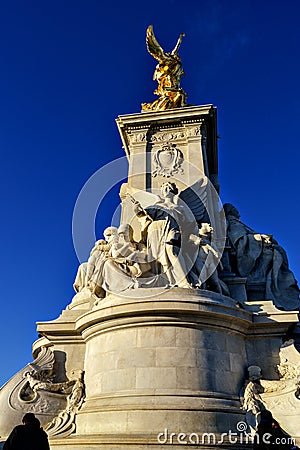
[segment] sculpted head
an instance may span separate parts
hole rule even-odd
[[[103,233],[105,240],[109,243],[111,243],[118,235],[118,229],[115,227],[111,226],[111,227],[106,228]]]
[[[131,225],[129,224],[122,224],[118,229],[118,233],[119,241],[122,242],[133,242],[133,229]]]
[[[178,189],[175,183],[171,182],[166,182],[161,185],[161,192],[164,198],[175,196],[174,195],[178,194]]]

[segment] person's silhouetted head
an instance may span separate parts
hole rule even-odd
[[[33,413],[26,413],[23,418],[22,421],[23,424],[26,425],[31,425],[40,426],[40,422],[39,421],[35,416]]]

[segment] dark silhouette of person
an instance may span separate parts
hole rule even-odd
[[[291,436],[286,433],[280,426],[278,422],[274,419],[270,411],[266,410],[262,410],[260,414],[260,420],[258,424],[256,434],[254,439],[253,450],[293,450],[298,448],[293,442]]]
[[[40,423],[33,413],[26,413],[22,420],[22,425],[18,425],[13,429],[5,443],[4,442],[3,450],[50,450],[48,439],[46,432],[41,428]]]

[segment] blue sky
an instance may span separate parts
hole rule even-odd
[[[0,352],[1,358],[0,385],[31,360],[31,344],[36,339],[35,322],[56,318],[74,296],[72,286],[78,263],[72,241],[72,214],[77,197],[84,184],[97,169],[124,154],[115,122],[117,115],[139,112],[141,103],[154,100],[155,83],[151,80],[156,61],[145,50],[145,32],[148,25],[153,24],[157,38],[165,50],[172,50],[181,31],[186,33],[180,52],[186,74],[182,82],[190,104],[198,105],[211,103],[218,107],[218,120],[221,200],[237,205],[243,221],[260,232],[271,233],[287,251],[291,268],[300,280],[298,235],[299,231],[299,159],[298,130],[300,90],[299,58],[300,36],[299,24],[300,4],[294,0],[280,1],[169,0],[146,3],[116,0],[112,2],[55,0],[50,2],[14,0],[0,4],[0,79],[1,231],[1,307]],[[101,203],[96,222],[97,238],[109,223],[118,203],[118,190],[116,186]]]

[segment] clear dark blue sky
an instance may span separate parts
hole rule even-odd
[[[239,208],[244,222],[261,232],[271,233],[288,252],[291,267],[299,280],[300,276],[299,247],[299,126],[300,32],[299,25],[300,3],[295,1],[259,0],[170,0],[145,2],[116,0],[112,2],[66,0],[49,2],[12,0],[0,4],[0,112],[1,190],[1,309],[0,352],[1,358],[0,385],[31,359],[31,344],[36,338],[35,321],[55,319],[70,301],[73,295],[72,285],[78,262],[73,246],[71,230],[73,208],[82,186],[96,170],[111,161],[124,155],[114,119],[120,114],[139,112],[141,103],[154,100],[152,74],[156,63],[145,48],[145,30],[152,22],[158,40],[166,50],[172,50],[181,31],[186,33],[180,52],[186,74],[182,84],[188,95],[189,103],[197,105],[211,103],[218,107],[218,114],[221,196],[223,202],[231,202]],[[101,205],[97,220],[97,237],[110,222],[112,214],[118,203],[116,187]]]

